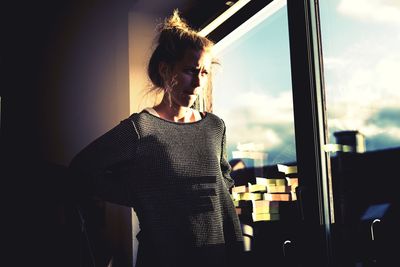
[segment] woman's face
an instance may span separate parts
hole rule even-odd
[[[211,67],[212,57],[210,53],[202,50],[198,51],[193,49],[189,49],[185,51],[183,59],[175,63],[170,74],[172,78],[172,84],[170,92],[172,105],[176,107],[191,107],[194,103],[200,92],[207,84]]]

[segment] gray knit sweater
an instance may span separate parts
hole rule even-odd
[[[229,194],[229,188],[234,184],[229,174],[231,169],[226,157],[225,126],[222,120],[212,113],[207,113],[202,120],[191,123],[176,123],[164,120],[146,112],[134,113],[134,114],[84,148],[73,160],[70,166],[73,171],[88,183],[94,195],[104,200],[133,207],[137,214],[140,223],[138,266],[229,266],[241,249],[242,236],[239,221]]]

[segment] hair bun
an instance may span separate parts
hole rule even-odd
[[[178,9],[175,9],[172,15],[164,20],[164,22],[161,26],[160,24],[160,32],[165,31],[171,30],[174,31],[179,31],[194,32],[190,27],[186,21],[186,20],[181,17],[179,12]]]

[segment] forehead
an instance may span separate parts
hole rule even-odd
[[[179,61],[176,63],[179,65],[192,66],[197,67],[210,68],[212,60],[212,57],[211,52],[203,50],[187,49],[184,54],[183,58]]]

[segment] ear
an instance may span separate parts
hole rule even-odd
[[[170,69],[167,63],[163,62],[160,62],[158,68],[158,69],[160,76],[163,80],[163,84],[170,80]]]

